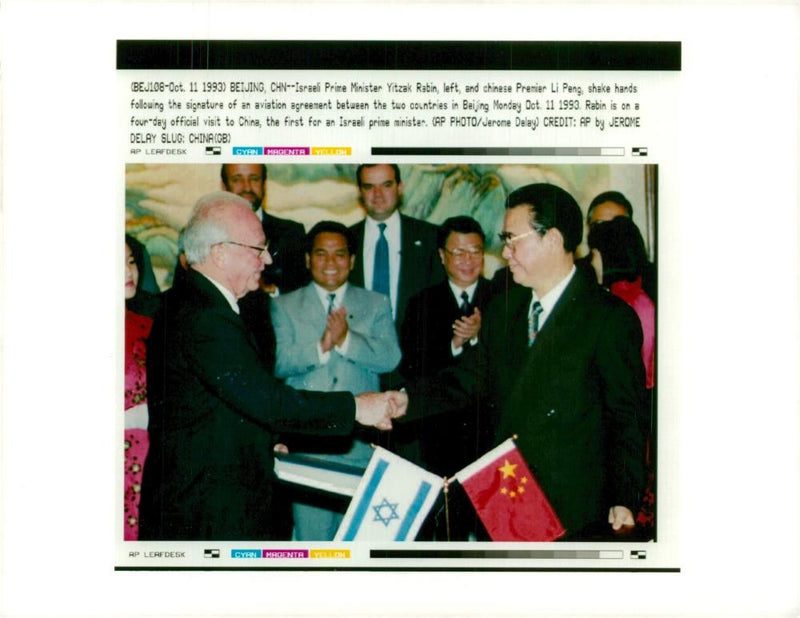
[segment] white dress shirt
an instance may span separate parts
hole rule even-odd
[[[467,291],[468,298],[468,302],[472,303],[476,289],[478,284],[478,280],[466,288],[464,289],[456,285],[453,281],[448,279],[448,283],[452,292],[455,297],[457,305],[460,307],[463,302],[462,293]],[[451,352],[454,357],[459,356],[463,350],[463,346],[458,348],[454,346],[451,338]],[[474,346],[479,341],[477,336],[470,339],[469,343]]]
[[[564,278],[540,299],[532,289],[532,298],[529,307],[529,315],[533,304],[538,300],[542,306],[543,310],[539,315],[538,324],[539,332],[542,329],[548,317],[574,275],[576,271],[574,264],[572,268],[565,278]]]
[[[204,274],[198,271],[194,271],[202,275],[216,287],[223,295],[230,305],[233,311],[237,314],[241,313],[240,312],[237,300],[233,293],[220,283]]]

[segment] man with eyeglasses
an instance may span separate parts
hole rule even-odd
[[[301,223],[274,216],[266,211],[267,185],[267,166],[263,164],[223,164],[220,169],[222,188],[247,200],[261,223],[265,236],[269,242],[272,261],[262,270],[259,288],[245,296],[240,303],[243,318],[256,339],[260,352],[270,368],[274,366],[276,344],[271,319],[271,298],[300,288],[308,283],[309,279],[304,260],[305,229]]]
[[[533,184],[518,188],[508,196],[501,240],[506,244],[503,253],[516,284],[506,295],[496,295],[484,314],[476,363],[463,363],[426,394],[409,389],[411,405],[407,421],[426,411],[416,407],[419,402],[429,410],[449,406],[451,401],[470,402],[497,416],[496,443],[516,435],[516,443],[568,534],[560,540],[605,540],[613,537],[610,532],[631,529],[644,485],[644,430],[647,417],[644,367],[641,358],[642,332],[636,313],[589,278],[576,273],[573,254],[582,239],[583,223],[580,207],[566,191],[550,184]]]
[[[271,259],[262,227],[245,199],[223,191],[202,197],[181,236],[189,267],[182,284],[168,292],[161,313],[156,317],[148,344],[148,381],[150,448],[142,485],[140,516],[140,540],[270,540],[283,538],[285,522],[280,520],[281,505],[276,501],[272,434],[277,431],[336,436],[351,434],[356,422],[384,430],[392,429],[392,419],[403,415],[407,401],[404,393],[320,393],[296,390],[277,381],[267,369],[239,312],[238,300],[259,286],[260,274]]]
[[[458,363],[479,343],[482,314],[490,299],[490,284],[483,276],[485,235],[479,223],[469,216],[457,216],[446,219],[437,230],[438,254],[447,276],[445,281],[426,288],[409,300],[401,333],[401,348],[403,352],[400,370],[406,380],[411,382],[434,376],[444,369]],[[443,476],[449,475],[470,463],[482,454],[482,448],[490,446],[492,436],[488,426],[483,426],[474,406],[467,406],[433,419],[421,419],[415,428],[420,444],[422,462],[428,470]],[[433,514],[418,536],[419,540],[468,540],[470,532],[475,534],[476,521],[472,516],[473,510],[469,503],[461,500],[451,506],[451,523],[449,536],[441,511],[434,506]],[[451,492],[451,500],[456,496]]]
[[[266,237],[270,242],[270,251],[273,262],[266,266],[261,276],[261,288],[266,292],[273,295],[292,291],[305,285],[309,282],[308,272],[305,267],[304,254],[305,231],[301,223],[277,217],[267,212],[265,203],[266,197],[267,167],[263,164],[223,164],[220,170],[222,188],[247,200],[261,222]]]

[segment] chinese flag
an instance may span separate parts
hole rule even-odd
[[[557,540],[566,532],[543,492],[533,476],[513,441],[509,439],[455,475],[465,490],[493,541],[532,541],[545,542]]]

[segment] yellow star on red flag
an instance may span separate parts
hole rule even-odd
[[[515,477],[515,470],[518,464],[511,464],[506,458],[504,465],[497,470],[503,473],[503,479],[510,477]]]

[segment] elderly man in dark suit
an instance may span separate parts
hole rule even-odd
[[[516,434],[516,443],[568,533],[562,540],[595,539],[608,523],[615,531],[635,525],[633,517],[644,485],[645,376],[641,357],[642,331],[635,313],[624,303],[575,270],[573,253],[582,239],[582,216],[576,201],[565,191],[550,184],[533,184],[510,193],[501,237],[505,245],[503,255],[517,284],[491,302],[482,321],[480,354],[468,375],[463,370],[439,376],[433,390],[440,396],[436,403],[420,398],[429,408],[446,407],[451,400],[479,395],[485,407],[496,412],[498,419],[497,443]],[[414,409],[415,395],[411,392],[412,409],[409,416],[426,412]]]
[[[189,268],[184,283],[168,293],[161,312],[155,319],[148,347],[148,385],[150,408],[150,451],[142,487],[140,540],[222,540],[275,539],[283,525],[275,520],[272,431],[280,431],[327,435],[345,435],[353,431],[354,421],[390,430],[391,420],[403,414],[407,398],[401,393],[367,393],[355,397],[349,393],[316,393],[295,390],[276,381],[265,366],[239,313],[237,300],[258,287],[261,272],[270,259],[262,227],[246,200],[225,191],[202,198],[182,235]]]

